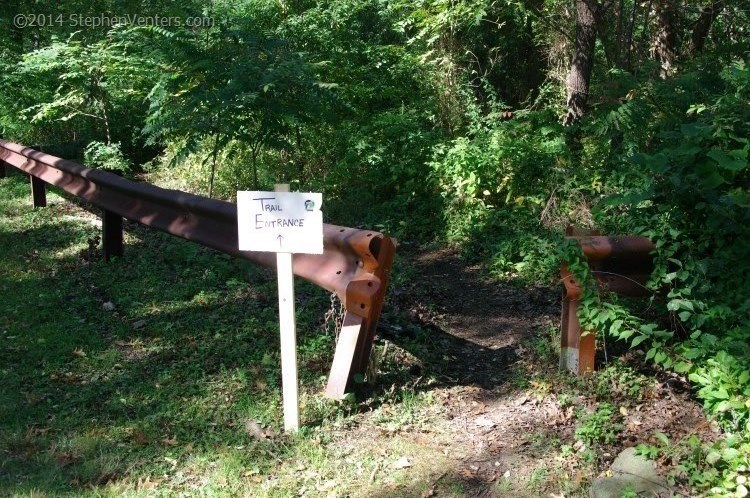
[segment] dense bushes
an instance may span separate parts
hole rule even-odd
[[[470,134],[438,147],[431,168],[447,204],[444,213],[448,237],[480,249],[501,275],[540,279],[554,278],[559,260],[553,255],[560,253],[571,259],[571,248],[562,244],[559,235],[566,224],[595,226],[606,234],[631,233],[649,236],[657,245],[657,266],[649,285],[656,293],[647,315],[610,295],[601,300],[593,289],[587,295],[580,319],[634,347],[646,347],[646,358],[688,377],[696,386],[696,394],[728,434],[724,442],[684,463],[691,484],[721,495],[737,489],[737,474],[748,468],[746,448],[750,441],[750,275],[750,210],[748,157],[750,125],[750,70],[746,62],[737,58],[726,65],[699,59],[670,80],[636,79],[629,75],[611,75],[623,80],[620,95],[608,95],[575,130],[557,126],[552,107],[517,113],[512,121],[484,123]],[[575,266],[585,280],[585,265]],[[712,479],[706,475],[707,467],[715,468]]]

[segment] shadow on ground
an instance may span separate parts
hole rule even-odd
[[[380,330],[382,336],[407,350],[421,360],[425,373],[435,375],[443,385],[474,385],[489,389],[499,386],[519,372],[514,366],[519,359],[518,349],[528,347],[538,337],[547,347],[550,329],[559,319],[559,292],[549,287],[518,288],[494,280],[479,266],[467,266],[456,250],[442,248],[434,250],[400,255],[414,264],[414,273],[408,281],[395,285]]]

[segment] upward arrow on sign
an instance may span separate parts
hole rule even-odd
[[[278,235],[279,247],[281,250],[283,243],[282,245],[283,239],[284,237],[282,235]]]

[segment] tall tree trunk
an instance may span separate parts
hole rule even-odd
[[[633,73],[633,53],[635,48],[634,45],[634,30],[637,13],[638,1],[633,1],[632,9],[630,19],[628,25],[625,43],[627,51],[626,64],[626,68],[629,72]]]
[[[615,13],[617,21],[616,32],[616,54],[615,64],[618,69],[624,69],[623,60],[623,52],[628,47],[625,41],[624,30],[624,25],[625,9],[624,0],[619,0]]]
[[[676,19],[676,12],[673,4],[673,0],[660,0],[655,3],[658,27],[652,48],[652,58],[659,63],[660,67],[659,74],[661,78],[665,78],[671,75],[674,71],[674,65],[676,57],[677,38]]]
[[[100,97],[100,104],[102,108],[102,117],[105,128],[106,140],[106,144],[109,145],[111,144],[111,133],[107,107],[108,105],[105,92],[102,85],[100,80],[97,80],[97,84],[100,89],[101,94]]]
[[[260,150],[260,145],[256,145],[254,143],[251,147],[252,171],[253,169],[253,182],[254,190],[258,190],[258,180],[257,161],[257,157]]]
[[[567,99],[568,110],[564,119],[564,125],[571,125],[578,121],[584,114],[589,95],[589,87],[594,61],[594,51],[596,39],[596,19],[598,4],[592,0],[576,0],[576,31],[573,56],[569,74],[566,81]]]
[[[306,183],[305,172],[305,162],[303,158],[302,149],[302,131],[300,125],[296,125],[295,129],[296,135],[296,147],[294,155],[294,161],[298,171],[298,175],[300,184],[300,187]]]
[[[208,197],[212,198],[214,186],[215,178],[215,174],[217,162],[217,158],[219,147],[219,142],[220,134],[218,130],[215,136],[215,140],[213,149],[212,154],[212,160],[210,176],[209,181],[209,188]]]
[[[691,54],[697,54],[703,51],[705,43],[714,21],[721,9],[721,0],[715,0],[708,6],[700,8],[700,15],[694,27],[691,35],[690,50]]]
[[[212,160],[210,176],[209,181],[209,191],[208,195],[212,199],[215,178],[215,174],[217,162],[217,158],[219,150],[221,129],[221,112],[216,117],[215,139],[212,154]]]

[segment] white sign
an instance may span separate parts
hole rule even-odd
[[[323,221],[321,209],[322,193],[239,191],[237,195],[239,249],[249,251],[319,254],[323,254]]]

